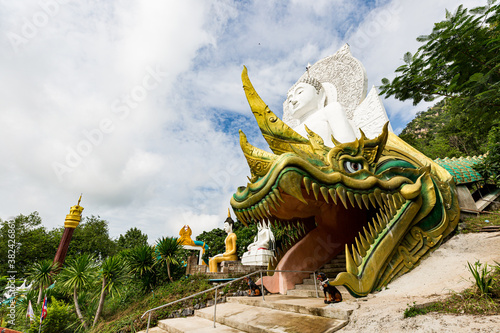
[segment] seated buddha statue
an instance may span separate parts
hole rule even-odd
[[[254,242],[247,247],[248,251],[243,254],[241,261],[243,265],[250,265],[267,266],[269,262],[274,256],[275,238],[273,234],[269,224],[265,224],[267,222],[257,223],[257,234],[254,239]]]
[[[325,145],[333,147],[332,136],[341,143],[354,141],[356,138],[354,131],[340,103],[337,101],[336,90],[333,85],[329,85],[329,92],[328,97],[324,86],[316,79],[312,77],[307,77],[294,85],[289,91],[287,95],[287,101],[291,116],[299,121],[299,124],[292,128],[299,134],[307,138],[306,126],[321,137],[324,141]]]
[[[234,261],[238,260],[236,249],[237,251],[236,244],[237,237],[233,230],[234,222],[230,216],[224,221],[224,230],[227,234],[225,241],[225,253],[219,254],[209,259],[209,268],[210,272],[218,272],[218,264],[224,261]]]

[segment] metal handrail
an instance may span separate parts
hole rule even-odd
[[[264,285],[262,279],[262,272],[286,272],[309,273],[314,273],[314,281],[316,293],[316,297],[319,297],[317,285],[316,280],[316,271],[308,271],[286,270],[259,270],[233,280],[226,283],[221,284],[207,290],[200,292],[194,294],[172,302],[162,305],[146,311],[141,317],[141,319],[148,313],[149,313],[146,333],[148,333],[149,329],[151,316],[152,312],[165,307],[190,299],[202,294],[215,290],[214,309],[214,319],[213,317],[214,324],[214,328],[216,328],[216,316],[217,296],[217,292],[219,288],[221,288],[250,276],[260,273],[261,285],[261,292],[263,301],[265,301],[264,292]]]

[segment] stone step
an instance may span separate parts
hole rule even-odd
[[[148,333],[164,333],[168,332],[158,327],[152,327],[154,328],[149,328],[149,329]],[[144,331],[140,331],[137,333],[146,333],[146,330],[142,330]]]
[[[313,283],[309,284],[297,284],[295,287],[295,289],[300,290],[311,290],[315,291],[317,286],[318,293],[320,290],[320,288],[319,283],[316,287]]]
[[[289,289],[291,290],[287,290],[287,296],[304,297],[317,297],[317,295],[320,295],[320,297],[324,297],[321,291],[319,289],[317,294],[314,290],[292,289]]]
[[[291,312],[230,302],[217,305],[216,321],[227,326],[246,332],[253,333],[276,332],[299,332],[303,333],[330,332],[334,332],[347,325],[348,320],[344,320]],[[206,308],[195,311],[195,316],[201,317],[208,320],[213,320],[214,311],[213,308]]]
[[[344,261],[340,262],[331,262],[327,264],[326,264],[319,270],[322,271],[326,269],[335,268],[341,268],[345,269],[346,265],[346,262]]]
[[[314,277],[310,277],[312,278],[307,278],[303,280],[303,284],[310,284],[314,285],[315,282]]]
[[[325,299],[324,298],[324,295],[323,290],[322,292],[318,286],[318,293],[316,293],[314,286],[308,285],[309,287],[300,287],[303,289],[298,289],[297,287],[302,285],[296,285],[296,289],[288,290],[287,293],[288,296],[301,297],[307,297],[316,298],[318,295],[321,300]],[[348,300],[355,301],[357,299],[353,297],[344,286],[336,286],[336,287],[340,292],[342,295],[344,301]]]
[[[205,319],[201,317],[195,316],[189,316],[191,317],[180,318],[176,318],[161,320],[159,321],[158,325],[161,331],[153,332],[150,328],[149,333],[184,333],[182,332],[199,333],[211,332],[218,333],[234,333],[245,332],[240,330],[217,323],[215,329],[213,319],[211,320]],[[210,307],[211,310],[213,314],[213,307]],[[220,305],[218,305],[216,310],[218,310]]]
[[[348,320],[355,306],[344,303],[338,303],[334,305],[329,305],[324,303],[323,298],[297,297],[282,295],[267,295],[264,300],[260,297],[229,297],[227,300],[228,303],[235,303],[261,307],[284,311],[325,317],[344,320]]]

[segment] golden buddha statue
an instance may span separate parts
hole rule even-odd
[[[179,237],[177,242],[181,245],[184,245],[195,246],[195,242],[191,239],[192,231],[189,225],[184,225],[182,229],[179,232]]]
[[[224,231],[228,234],[225,240],[225,251],[223,254],[219,254],[209,259],[209,268],[210,272],[218,272],[218,264],[224,261],[234,261],[238,260],[236,249],[237,251],[236,244],[237,237],[233,230],[234,222],[231,217],[228,211],[228,217],[224,223]]]

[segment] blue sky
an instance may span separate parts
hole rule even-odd
[[[108,221],[111,235],[116,238],[132,227],[138,227],[148,234],[151,242],[162,236],[175,236],[184,224],[189,224],[195,235],[223,224],[231,196],[237,187],[246,184],[249,171],[238,144],[238,130],[242,128],[253,145],[265,148],[241,87],[240,75],[244,65],[248,67],[250,78],[261,96],[276,114],[282,115],[282,104],[288,89],[304,71],[306,65],[334,53],[345,43],[349,43],[352,54],[365,65],[370,85],[378,85],[383,77],[392,78],[406,51],[414,52],[418,47],[415,37],[430,32],[434,23],[444,19],[445,9],[454,10],[461,2],[469,9],[486,1],[423,0],[419,1],[354,1],[350,0],[278,1],[185,0],[181,1],[77,0],[0,1],[0,71],[3,75],[0,84],[0,119],[4,129],[0,133],[0,219],[38,211],[48,229],[61,226],[69,209],[83,192],[84,216],[97,215]],[[398,133],[416,114],[429,106],[383,99],[394,130]]]

